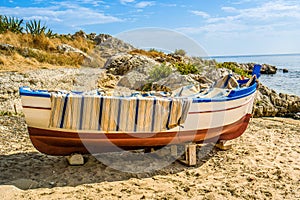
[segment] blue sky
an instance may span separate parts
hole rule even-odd
[[[83,30],[88,33],[94,32],[98,34],[105,33],[116,35],[122,32],[134,29],[149,27],[163,28],[181,33],[195,41],[211,56],[216,55],[236,55],[259,54],[296,53],[300,53],[300,0],[212,0],[208,1],[200,0],[167,0],[163,1],[147,0],[76,0],[70,1],[46,0],[0,0],[0,14],[21,18],[26,20],[35,19],[39,19],[43,22],[55,32],[60,33],[73,33],[79,30]]]

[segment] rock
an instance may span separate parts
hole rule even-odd
[[[262,64],[261,73],[262,74],[276,74],[277,70],[278,69],[274,66],[266,64]]]
[[[108,59],[104,66],[104,67],[108,72],[113,74],[116,75],[124,75],[133,69],[141,73],[148,74],[153,66],[157,65],[161,65],[160,64],[152,59],[142,55],[133,55],[125,53],[121,53],[113,56]]]
[[[173,73],[167,77],[162,79],[158,81],[153,83],[153,86],[154,90],[161,90],[166,91],[166,88],[168,92],[171,91],[172,91],[185,86],[192,85],[198,86],[199,85],[198,82],[197,82],[188,75],[182,75],[177,72],[175,73]]]
[[[93,58],[89,56],[89,55],[82,51],[67,44],[62,44],[57,46],[57,50],[63,53],[68,53],[70,52],[77,53],[85,57],[85,59],[89,60],[87,61],[92,61],[93,59]]]
[[[87,37],[89,40],[93,40],[93,42],[96,38],[96,33],[91,33],[87,35]]]
[[[118,39],[110,36],[106,36],[105,35],[97,37],[96,36],[97,44],[94,50],[101,52],[101,57],[107,59],[114,55],[121,53],[126,53],[136,48],[133,47],[133,46]]]
[[[213,66],[204,66],[202,70],[201,76],[205,77],[213,82],[214,82],[220,79],[220,78],[225,76],[229,74],[233,74],[235,78],[239,79],[239,75],[234,74],[231,70],[224,68],[217,68]]]
[[[100,34],[94,37],[96,38],[93,39],[97,46],[98,45],[99,45],[107,40],[107,39],[113,37],[111,35],[105,34]]]
[[[276,116],[283,117],[288,116],[286,117],[294,116],[294,114],[300,112],[300,97],[293,95],[282,94],[282,93],[278,94],[274,91],[263,85],[259,84],[259,85],[253,108],[254,117],[267,117]]]
[[[72,38],[81,37],[85,39],[87,39],[87,35],[84,31],[80,30],[81,31],[77,31],[73,36],[72,34]]]
[[[284,68],[283,71],[283,73],[288,73],[289,72],[288,69]]]
[[[98,80],[97,81],[97,87],[103,89],[112,89],[116,87],[114,86],[116,86],[119,79],[119,77],[112,74],[106,73],[107,72],[102,72],[99,76]]]
[[[23,189],[21,190],[33,189],[38,187],[38,182],[30,179],[17,179],[19,180],[10,181],[8,184],[16,186],[18,188]]]
[[[261,74],[276,74],[277,70],[277,67],[272,65],[266,64],[261,64],[262,68],[261,69]],[[250,74],[252,73],[252,70],[255,64],[256,63],[240,63],[242,64],[237,64],[238,68],[239,67]]]
[[[188,76],[190,77],[196,81],[202,84],[208,84],[210,85],[214,83],[214,82],[205,76],[203,76],[199,74],[189,74]]]
[[[0,44],[0,50],[2,50],[11,51],[15,49],[16,48],[12,45],[8,44]]]
[[[118,86],[120,86],[128,88],[132,90],[141,90],[146,83],[147,85],[148,80],[148,76],[147,76],[144,74],[137,71],[131,71],[121,78],[119,82],[118,81]]]
[[[68,161],[69,165],[83,165],[84,163],[84,159],[82,155],[80,154],[74,154],[70,156],[68,156],[66,157],[67,161]]]

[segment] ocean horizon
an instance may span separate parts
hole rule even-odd
[[[219,56],[211,56],[207,59],[213,59],[219,62],[230,62],[245,63],[268,64],[276,66],[278,69],[276,74],[271,75],[267,75],[263,74],[259,80],[265,85],[279,93],[283,93],[300,96],[300,53],[293,53],[289,54],[275,54],[253,55],[241,55]],[[288,73],[283,73],[283,69],[288,69]]]

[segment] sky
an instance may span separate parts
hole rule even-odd
[[[208,56],[237,55],[280,54],[296,53],[300,53],[300,0],[185,0],[167,0],[163,1],[147,0],[71,0],[67,1],[49,0],[0,0],[0,15],[4,15],[11,16],[26,20],[40,20],[55,32],[61,34],[74,33],[77,31],[82,30],[88,33],[106,33],[115,36],[122,36],[122,34],[138,30],[162,30],[179,35],[183,38],[187,38],[196,44],[205,51]],[[184,46],[179,37],[167,37],[157,34],[156,38],[159,44],[168,39],[172,40],[177,49],[189,48]],[[148,35],[154,34],[150,31]],[[146,41],[148,36],[144,35]],[[146,31],[140,31],[141,34]],[[190,53],[189,49],[185,50]],[[153,48],[158,47],[154,45]]]

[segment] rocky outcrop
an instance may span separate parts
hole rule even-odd
[[[97,42],[97,45],[95,47],[95,51],[97,51],[102,55],[100,56],[106,59],[107,59],[116,54],[122,53],[126,53],[136,48],[133,47],[133,46],[118,39],[113,37],[103,36],[104,37],[99,37],[96,42]]]
[[[84,56],[85,60],[86,58],[88,62],[92,62],[93,58],[84,52],[79,49],[73,47],[67,44],[61,44],[57,46],[57,50],[62,53],[67,53],[71,52],[74,53],[78,53],[80,55]]]
[[[188,75],[182,75],[177,72],[176,72],[174,73],[173,73],[167,77],[153,83],[152,89],[154,90],[170,92],[182,87],[190,85],[193,85],[199,88],[199,85],[197,81],[196,81]]]
[[[261,74],[276,74],[277,70],[277,67],[272,65],[266,64],[261,64],[262,68],[261,69]],[[252,72],[253,68],[255,64],[256,63],[240,63],[242,64],[236,63],[238,67],[242,68],[245,72],[246,70],[250,75]]]
[[[97,44],[95,45],[99,45],[105,42],[107,39],[112,38],[112,36],[107,34],[100,34],[96,36],[93,38],[93,41]]]
[[[125,87],[132,90],[142,90],[142,89],[148,82],[149,77],[143,73],[139,72],[134,70],[135,71],[131,71],[121,78],[120,79],[119,83],[118,81],[118,86]]]
[[[150,58],[144,55],[138,54],[132,54],[123,53],[112,56],[108,59],[104,67],[108,73],[121,76],[117,86],[125,87],[134,90],[145,90],[143,89],[152,90],[169,91],[175,90],[181,87],[189,85],[197,85],[202,84],[202,88],[207,87],[214,82],[204,76],[191,74],[187,75],[182,75],[178,72],[172,73],[168,76],[159,80],[150,80],[150,73],[154,66],[161,66],[161,63],[156,61],[157,57]],[[221,71],[225,71],[227,70],[218,69],[218,72],[220,72],[220,76],[222,75]],[[165,64],[166,65],[171,66],[170,62]]]
[[[157,62],[152,59],[145,56],[139,55],[133,55],[125,53],[119,53],[109,58],[105,64],[104,67],[108,72],[113,74],[116,75],[125,75],[129,72],[133,70],[135,70],[141,73],[148,74],[152,67],[156,65],[160,65],[161,64]]]
[[[265,86],[261,84],[260,83],[257,93],[253,109],[254,117],[272,117],[276,116],[283,117],[289,117],[300,118],[299,114],[300,112],[300,97],[293,95],[282,94],[282,93],[279,94]]]

